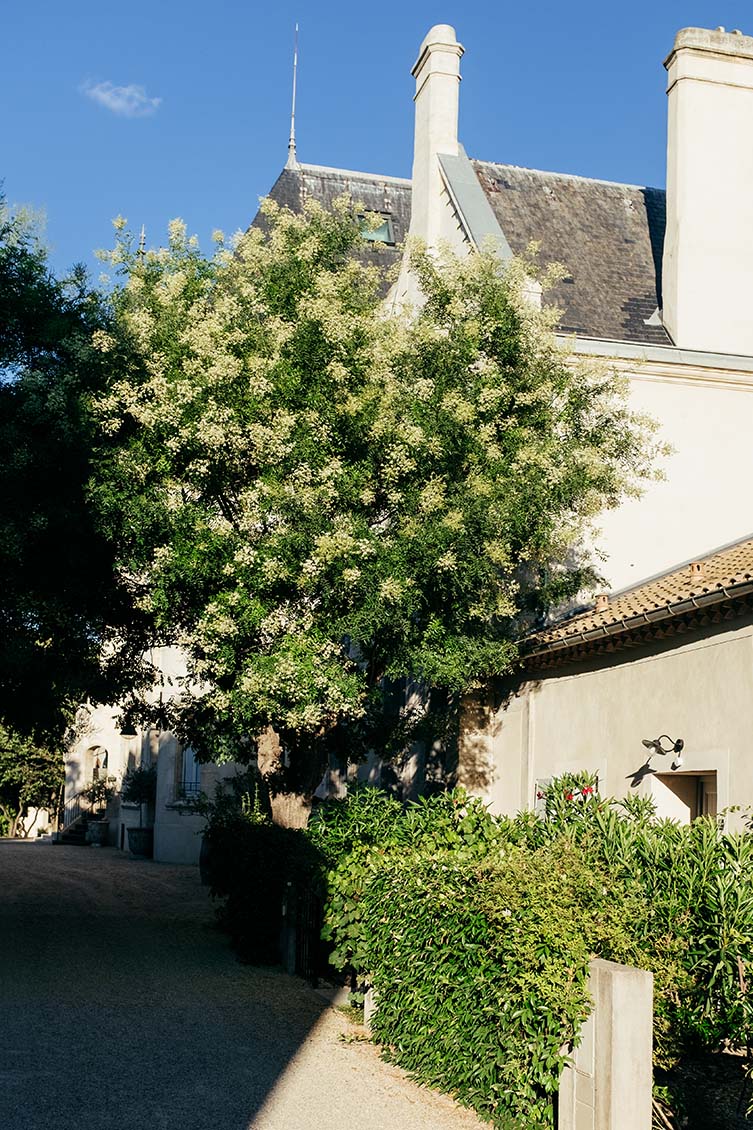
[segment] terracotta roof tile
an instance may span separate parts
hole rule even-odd
[[[584,634],[600,629],[608,631],[631,620],[664,610],[671,615],[674,609],[685,602],[724,596],[726,591],[753,582],[753,536],[717,550],[693,563],[686,563],[629,589],[611,596],[605,610],[597,612],[595,606],[585,611],[581,611],[529,637],[530,651],[544,650],[551,645],[567,646],[581,641]]]

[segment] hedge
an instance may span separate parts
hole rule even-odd
[[[710,817],[686,827],[655,819],[650,802],[601,800],[588,777],[567,777],[550,785],[541,816],[526,812],[513,819],[491,817],[482,804],[457,790],[407,806],[371,787],[319,807],[304,834],[268,826],[257,805],[209,823],[220,849],[214,892],[224,897],[224,917],[245,960],[274,960],[282,889],[287,881],[318,885],[326,902],[325,934],[333,948],[332,963],[374,986],[379,1004],[372,1025],[385,1054],[421,1082],[451,1093],[497,1127],[512,1130],[551,1128],[564,1047],[575,1041],[590,1006],[586,986],[589,959],[598,956],[652,970],[655,980],[654,1065],[665,1070],[694,1049],[749,1045],[753,1031],[753,1007],[746,987],[753,974],[753,835],[723,835]]]

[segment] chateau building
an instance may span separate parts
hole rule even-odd
[[[598,359],[628,377],[632,407],[657,419],[662,439],[671,446],[660,481],[600,520],[599,548],[610,593],[525,643],[523,671],[490,690],[486,701],[468,704],[460,763],[461,778],[501,812],[534,806],[552,775],[586,770],[596,775],[603,793],[620,795],[632,789],[653,795],[660,813],[684,820],[734,804],[753,804],[753,619],[751,601],[753,545],[749,495],[753,474],[753,155],[753,48],[753,37],[692,28],[680,31],[667,58],[668,138],[666,190],[528,169],[467,157],[457,132],[461,47],[449,25],[430,30],[415,62],[415,144],[411,181],[289,162],[271,191],[272,198],[295,209],[309,196],[325,204],[344,191],[384,218],[378,255],[389,264],[406,233],[463,254],[491,242],[503,260],[537,242],[542,263],[561,262],[567,274],[547,298],[563,309],[560,330],[574,353]],[[643,744],[667,733],[686,744],[680,766]],[[386,301],[416,298],[405,271]]]
[[[593,357],[627,376],[632,407],[653,417],[671,451],[663,465],[664,478],[602,518],[597,542],[610,595],[528,642],[521,676],[490,690],[488,701],[468,707],[460,775],[502,812],[531,806],[551,775],[585,769],[597,774],[601,790],[619,795],[633,788],[655,795],[661,811],[684,819],[734,803],[753,803],[753,619],[749,605],[753,557],[748,497],[753,475],[753,116],[753,37],[690,27],[679,32],[667,58],[668,141],[666,190],[515,167],[486,159],[505,151],[467,157],[458,134],[461,46],[452,27],[438,24],[425,37],[412,72],[416,82],[414,158],[411,180],[300,163],[294,147],[269,196],[296,211],[310,198],[326,205],[345,191],[384,221],[370,236],[375,260],[386,267],[401,261],[400,245],[408,234],[466,255],[490,243],[504,261],[538,242],[541,263],[560,262],[567,273],[547,299],[563,309],[559,331],[574,354]],[[170,735],[136,735],[142,758],[157,756],[160,783],[155,834],[158,858],[196,859],[199,839],[178,812],[188,764],[194,787],[206,787],[214,767],[193,768]],[[685,741],[685,762],[674,771],[641,743],[665,733]],[[418,297],[405,267],[384,300],[397,306]]]

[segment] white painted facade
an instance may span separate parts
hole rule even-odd
[[[172,732],[154,727],[123,734],[120,709],[110,706],[82,707],[79,713],[79,734],[66,755],[65,803],[70,806],[78,795],[91,784],[95,773],[101,779],[112,777],[115,794],[107,809],[109,845],[128,852],[127,827],[139,825],[140,819],[154,826],[154,859],[163,862],[196,864],[199,857],[203,819],[192,810],[191,801],[200,792],[212,797],[219,781],[235,774],[237,767],[234,763],[196,765],[191,750],[183,749]],[[182,690],[186,671],[184,657],[178,648],[163,647],[152,650],[150,661],[160,672],[160,683],[151,694],[152,701],[167,701]],[[127,770],[141,766],[157,766],[157,791],[154,813],[139,813],[138,807],[121,802],[119,794]]]
[[[665,64],[668,72],[668,98],[667,223],[663,271],[664,323],[676,345],[682,348],[744,354],[753,354],[753,322],[750,298],[753,286],[753,38],[738,33],[690,28],[680,31]]]
[[[753,293],[753,145],[743,139],[753,136],[753,37],[687,28],[679,33],[669,59],[668,214],[664,262],[665,322],[675,346],[643,346],[583,338],[571,341],[575,354],[599,358],[629,378],[631,406],[659,422],[659,438],[673,449],[662,465],[663,481],[649,484],[642,497],[602,516],[595,540],[608,588],[616,591],[746,534],[753,526],[753,514],[745,504],[745,485],[753,481]],[[410,233],[436,249],[443,243],[464,254],[479,240],[459,208],[441,158],[465,156],[457,134],[460,58],[463,52],[452,27],[438,24],[427,34],[412,73],[416,79],[415,140]],[[416,297],[404,272],[398,285],[398,301]]]
[[[713,794],[712,815],[732,805],[753,806],[753,759],[750,755],[753,730],[753,626],[749,616],[730,626],[714,626],[684,644],[681,637],[571,663],[530,677],[501,701],[470,707],[464,732],[464,763],[472,767],[473,779],[467,782],[497,812],[510,814],[536,806],[536,792],[552,777],[584,771],[597,774],[602,796],[645,795],[654,797],[659,815],[685,822],[693,815],[698,778],[705,778],[707,798]],[[671,771],[671,757],[652,757],[651,772],[639,773],[648,756],[642,739],[654,739],[661,733],[686,741],[681,770]],[[729,814],[726,827],[739,830],[745,813]]]
[[[631,357],[615,357],[613,364],[630,378],[630,406],[658,421],[660,438],[671,446],[672,452],[662,460],[663,480],[647,484],[642,497],[625,501],[618,509],[604,513],[597,522],[601,532],[595,540],[606,557],[602,567],[611,591],[620,591],[685,560],[694,559],[753,530],[753,511],[747,503],[748,484],[753,483],[753,446],[746,437],[753,435],[753,359],[682,354],[670,347],[652,347],[648,352],[662,359],[636,362]],[[585,352],[590,343],[580,342]]]

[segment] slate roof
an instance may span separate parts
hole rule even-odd
[[[659,344],[672,344],[663,327],[645,325],[661,304],[661,262],[666,219],[664,191],[473,160],[472,164],[514,254],[521,254],[533,240],[541,244],[541,263],[560,262],[567,271],[565,279],[548,296],[564,310],[560,330],[603,339]]]
[[[522,253],[533,240],[540,244],[540,262],[560,262],[569,273],[548,297],[563,309],[560,330],[600,339],[651,344],[672,344],[662,325],[645,325],[661,304],[661,262],[665,222],[665,191],[631,186],[474,160],[472,166],[513,253]],[[409,180],[303,164],[293,169],[285,168],[268,195],[297,212],[307,197],[319,200],[325,207],[346,191],[367,210],[390,214],[396,246],[375,245],[368,253],[386,268],[400,258],[399,245],[407,234],[410,221],[411,185]]]
[[[395,244],[389,245],[373,242],[364,253],[365,260],[381,265],[385,271],[401,258],[401,246],[408,233],[411,211],[411,181],[404,179],[302,164],[296,168],[283,170],[268,195],[279,204],[296,212],[302,211],[305,199],[315,199],[325,207],[329,207],[333,201],[344,194],[349,194],[357,205],[363,204],[364,211],[386,214],[390,219]]]
[[[753,590],[753,535],[716,550],[702,558],[684,564],[615,595],[601,608],[598,599],[596,605],[530,636],[524,649],[529,655],[573,647],[666,619],[748,594]]]

